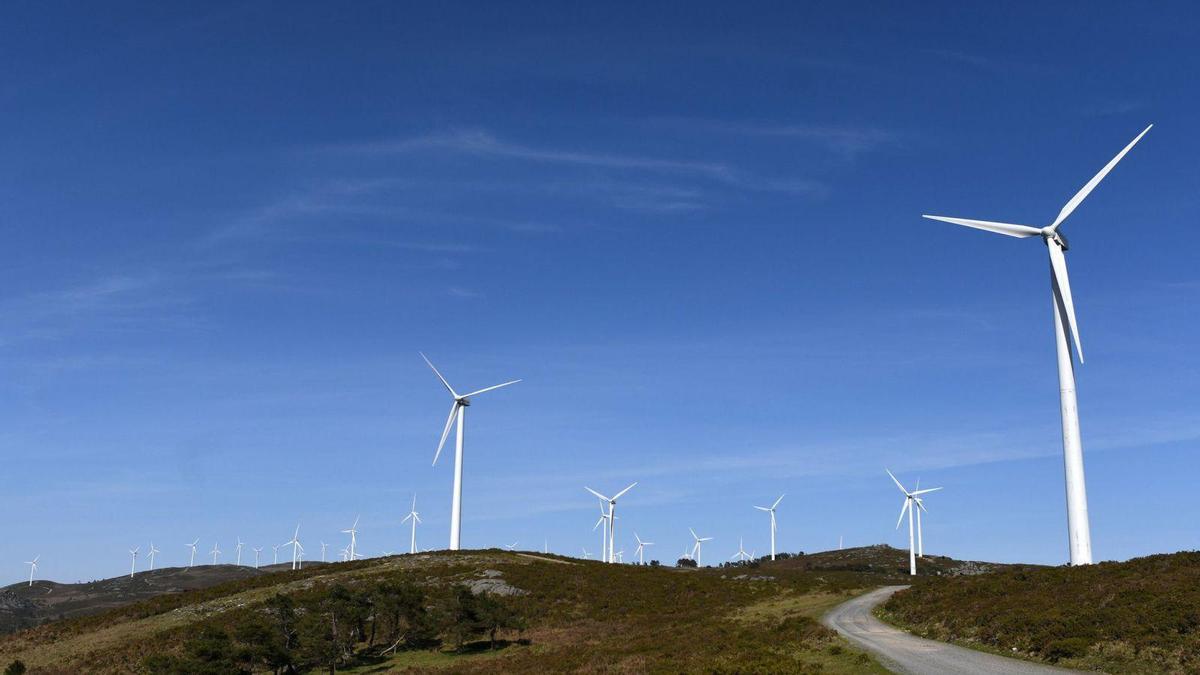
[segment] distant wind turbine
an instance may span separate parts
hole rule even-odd
[[[623,563],[623,554],[624,552],[623,549],[614,553],[615,563]]]
[[[897,530],[903,521],[906,511],[908,512],[909,520],[910,556],[910,575],[916,575],[916,554],[913,510],[925,508],[917,500],[919,495],[941,490],[941,487],[920,490],[908,491],[886,467],[885,470],[905,496],[905,500],[896,525]]]
[[[278,550],[282,545],[274,545],[273,548],[273,564],[278,564]]]
[[[218,558],[222,551],[219,550],[216,542],[214,542],[214,546],[210,554],[213,558],[213,564],[216,565]]]
[[[461,523],[463,458],[465,426],[465,410],[471,403],[470,397],[520,382],[522,380],[514,380],[491,386],[465,394],[459,395],[422,352],[422,357],[452,396],[454,400],[433,461],[435,466],[452,426],[457,422],[455,461],[450,530],[450,550],[460,550]]]
[[[593,528],[593,531],[600,527],[602,535],[602,545],[600,551],[600,556],[602,560],[606,560],[608,548],[607,541],[609,528],[607,523],[608,517],[607,513],[604,507],[605,503],[602,499],[600,502],[600,515],[596,523]]]
[[[742,538],[739,536],[739,547],[737,552],[730,557],[730,560],[737,559],[740,563],[752,558],[748,553],[744,551],[744,544]]]
[[[700,565],[701,543],[707,541],[711,541],[714,537],[700,537],[695,533],[694,529],[689,528],[690,531],[694,540],[694,544],[692,552],[692,558],[696,563],[699,568]]]
[[[148,552],[149,562],[149,568],[152,572],[155,568],[155,558],[156,554],[162,552],[156,548],[151,541],[150,547]]]
[[[292,569],[294,570],[298,569],[299,557],[300,553],[304,550],[298,539],[298,534],[300,527],[298,523],[293,536],[292,539],[284,543],[283,546],[292,546],[293,550],[292,555]]]
[[[779,497],[770,507],[755,506],[754,508],[769,513],[770,517],[771,560],[775,560],[776,546],[776,532],[777,528],[776,513],[776,509],[786,494]]]
[[[135,547],[129,551],[132,557],[130,578],[132,579],[135,573],[136,569],[136,560],[139,553],[140,547]]]
[[[639,565],[644,564],[644,547],[654,545],[654,542],[646,542],[640,539],[636,532],[634,532],[635,540],[637,541],[638,545],[635,552],[638,557]]]
[[[412,502],[412,506],[410,511],[401,522],[403,523],[411,520],[411,531],[410,554],[418,553],[415,541],[415,537],[417,524],[421,522],[418,512],[416,510],[416,496],[414,493]]]
[[[326,552],[328,544],[320,540],[321,552],[321,562],[326,562]]]
[[[236,565],[240,567],[241,565],[241,557],[244,544],[239,536],[237,539],[236,552]]]
[[[196,538],[191,544],[185,544],[185,546],[190,548],[190,556],[188,568],[192,568],[194,564],[194,559],[197,551],[197,547],[199,539],[200,538]]]
[[[29,581],[28,585],[31,587],[34,579],[34,575],[37,569],[40,558],[40,553],[31,561],[27,561],[26,564],[30,565]]]
[[[638,484],[636,481],[610,498],[605,496],[585,485],[585,489],[603,501],[608,503],[608,513],[607,513],[609,533],[608,534],[608,542],[607,561],[610,563],[615,562],[615,556],[614,552],[615,544],[615,507],[618,499]]]
[[[518,544],[518,542],[514,542],[511,544],[505,545],[504,548],[509,551],[514,551]]]
[[[1092,564],[1090,532],[1074,373],[1074,366],[1068,334],[1073,339],[1075,352],[1082,364],[1083,357],[1065,258],[1069,243],[1059,228],[1063,223],[1099,183],[1150,129],[1151,124],[1127,145],[1065,204],[1053,222],[1041,228],[1026,225],[929,215],[922,217],[1019,238],[1041,237],[1047,248],[1049,257],[1056,344],[1065,473],[1070,560],[1072,565]]]
[[[591,554],[587,551],[585,547],[581,547],[582,549],[584,559],[590,559]]]
[[[348,548],[349,554],[349,560],[352,561],[361,556],[357,553],[356,543],[357,526],[361,517],[357,516],[351,528],[342,531],[342,533],[350,534],[350,543]]]
[[[261,551],[263,550],[262,547],[258,547],[251,549],[254,551],[255,555],[254,569],[259,569],[259,562]]]

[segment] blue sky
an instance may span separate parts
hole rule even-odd
[[[39,552],[42,576],[65,581],[111,576],[128,568],[127,548],[155,541],[163,565],[186,562],[185,543],[268,546],[287,540],[298,520],[310,555],[362,513],[361,546],[369,554],[405,548],[408,534],[397,524],[418,492],[421,546],[445,546],[452,463],[429,466],[449,401],[416,352],[423,349],[461,390],[519,377],[523,383],[480,398],[470,410],[463,545],[597,550],[596,504],[582,486],[610,492],[640,480],[621,504],[624,548],[632,531],[658,543],[654,556],[674,561],[694,529],[715,537],[706,558],[767,547],[767,519],[750,507],[788,493],[779,510],[781,550],[907,541],[893,526],[902,500],[882,469],[946,489],[928,500],[927,549],[964,558],[1060,563],[1066,559],[1064,495],[1047,267],[1043,246],[919,219],[921,212],[1041,224],[1148,122],[1157,125],[1064,226],[1087,364],[1077,370],[1095,557],[1111,559],[1198,547],[1194,496],[1200,416],[1197,244],[1196,11],[1184,3],[1143,11],[1084,4],[995,8],[761,5],[456,5],[435,10],[397,3],[316,4],[263,2],[215,6],[21,4],[4,7],[0,23],[0,341],[0,448],[5,464],[0,570],[15,581]]]

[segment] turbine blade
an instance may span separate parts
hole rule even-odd
[[[922,500],[918,499],[915,500],[915,501],[917,505],[922,512],[928,512],[927,508],[924,505]]]
[[[767,507],[755,506],[752,507],[754,508],[765,512],[769,512],[773,509]]]
[[[689,527],[689,530],[693,537],[698,540],[699,538],[698,536],[693,529]]]
[[[593,532],[596,529],[605,521],[606,517],[605,515],[601,515],[597,522],[596,523],[593,528]]]
[[[786,495],[786,493],[780,496],[774,503],[771,508],[771,510],[774,510]]]
[[[425,355],[421,351],[419,353],[452,396],[456,399],[460,398],[442,375]]]
[[[929,488],[922,490],[918,490],[911,493],[914,496],[937,491],[944,489],[941,487],[937,487],[935,488]]]
[[[464,395],[464,397],[470,397],[517,383],[521,382],[521,379],[517,379],[475,391]]]
[[[435,466],[440,455],[453,424],[460,404],[457,398],[453,404],[437,449],[433,462]]]
[[[637,485],[636,481],[627,487],[619,492],[612,498],[614,501]]]
[[[931,215],[922,215],[923,218],[945,222],[1020,238],[1025,238],[1041,234],[1041,230],[1030,226],[1017,224]]]
[[[600,499],[606,502],[611,501],[609,498],[586,486],[585,485],[585,490],[586,490],[596,496]]]
[[[1057,299],[1055,311],[1061,310],[1066,316],[1068,327],[1074,342],[1080,363],[1084,361],[1077,325],[1065,259],[1063,252],[1054,240],[1047,240],[1046,244],[1049,252]]]
[[[1051,230],[1056,230],[1101,181],[1147,132],[1153,127],[1152,123],[1127,145],[1082,188],[1066,204],[1050,227]]]
[[[902,506],[901,512],[897,522],[896,529],[898,529],[909,506],[909,499],[906,497]]]
[[[907,496],[909,493],[893,474],[891,473],[889,469],[885,468],[885,470],[895,483],[902,492]]]

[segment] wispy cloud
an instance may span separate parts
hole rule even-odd
[[[816,145],[841,155],[854,156],[883,147],[898,144],[901,139],[897,133],[881,128],[866,126],[845,126],[796,123],[770,123],[760,122],[705,120],[681,118],[666,118],[657,120],[657,124],[681,126],[688,129],[775,139],[787,139]]]
[[[1081,111],[1085,116],[1096,117],[1116,116],[1130,113],[1141,110],[1147,107],[1145,102],[1133,100],[1111,100],[1107,101],[1103,101],[1084,106]]]
[[[401,154],[431,150],[524,161],[594,168],[651,172],[696,176],[731,187],[747,190],[781,192],[799,194],[813,194],[815,183],[811,181],[787,179],[764,179],[736,169],[725,163],[719,162],[561,149],[541,147],[501,140],[487,131],[475,129],[431,134],[404,139],[346,144],[332,148],[338,151],[382,155]]]

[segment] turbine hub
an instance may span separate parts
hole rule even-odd
[[[463,397],[456,400],[460,405],[466,407],[471,405],[470,398]]]
[[[1051,241],[1055,242],[1063,252],[1069,250],[1069,243],[1064,233],[1059,230],[1051,230],[1049,227],[1042,230],[1042,236],[1048,243]]]

